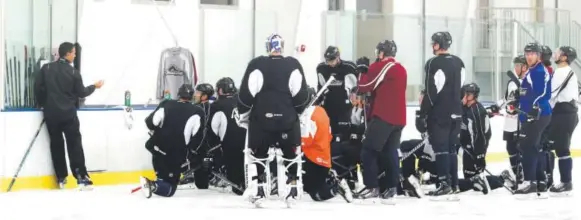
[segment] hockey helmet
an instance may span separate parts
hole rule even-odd
[[[475,97],[473,98],[478,98],[480,91],[480,90],[479,86],[475,83],[468,83],[470,84],[465,84],[461,89],[461,93],[462,91],[461,97],[464,97],[465,94],[471,94]]]
[[[557,55],[560,56],[565,56],[567,57],[567,61],[569,64],[574,60],[577,58],[577,54],[575,49],[573,47],[569,46],[562,46],[559,48],[560,54]],[[557,62],[561,62],[558,60],[559,58],[558,56],[557,58]]]
[[[338,47],[334,46],[328,46],[326,50],[325,49],[324,57],[326,61],[329,61],[334,60],[340,56],[340,52]]]
[[[202,96],[203,95],[207,95],[208,97],[209,98],[214,95],[215,92],[213,86],[211,84],[205,83],[201,83],[196,86],[195,90],[200,92]]]
[[[390,56],[395,57],[397,52],[397,46],[394,40],[385,40],[383,41],[378,43],[375,49],[375,54],[378,55],[379,55],[380,52],[383,52],[384,56]]]
[[[179,87],[178,92],[178,97],[182,99],[191,100],[194,93],[194,89],[191,84],[183,84],[183,85]]]
[[[283,38],[279,35],[275,33],[276,34],[272,34],[268,37],[267,37],[265,45],[266,45],[266,52],[270,54],[270,53],[277,52],[282,53],[283,51],[284,46],[284,42]]]
[[[432,35],[431,37],[432,45],[437,44],[438,44],[440,49],[442,50],[446,50],[449,49],[452,43],[452,38],[450,33],[446,31],[440,31],[442,32],[437,32]]]
[[[527,44],[524,49],[524,52],[527,53],[535,52],[538,53],[542,53],[542,48],[537,42],[534,42]]]
[[[548,46],[544,45],[542,46],[541,47],[541,59],[544,65],[546,66],[550,66],[551,64],[550,60],[552,55],[552,51]]]
[[[221,90],[223,94],[233,94],[237,92],[237,89],[235,84],[232,78],[228,77],[224,77],[220,79],[219,79],[216,84],[216,88],[218,91]]]
[[[526,59],[524,56],[525,55],[520,55],[516,57],[513,60],[513,64],[522,64],[526,65],[527,64]]]

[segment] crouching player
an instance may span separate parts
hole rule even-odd
[[[165,197],[170,197],[174,195],[177,187],[182,169],[182,165],[186,160],[188,152],[199,145],[203,138],[201,130],[205,119],[204,111],[198,106],[192,105],[191,101],[194,90],[190,84],[184,84],[179,89],[178,95],[179,99],[166,101],[163,106],[152,112],[150,116],[146,118],[146,124],[149,129],[153,131],[151,140],[146,144],[146,148],[152,153],[152,157],[153,167],[156,173],[157,180],[153,181],[142,176],[140,179],[142,190],[147,199],[154,194]]]
[[[351,193],[345,180],[340,181],[336,175],[331,169],[331,146],[332,135],[330,129],[330,121],[324,109],[319,106],[310,106],[305,111],[301,120],[302,151],[304,152],[305,160],[303,167],[304,173],[302,176],[303,182],[303,190],[309,194],[314,201],[324,201],[332,198],[339,194],[349,203],[352,199]],[[314,98],[315,93],[314,89],[309,88],[310,97]]]

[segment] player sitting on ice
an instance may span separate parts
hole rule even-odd
[[[179,89],[178,96],[179,100],[167,100],[162,107],[151,113],[145,120],[147,126],[151,131],[152,135],[152,139],[146,143],[147,150],[151,152],[153,165],[157,178],[155,181],[150,180],[145,177],[141,177],[140,181],[142,189],[146,198],[150,198],[152,193],[160,196],[169,197],[173,196],[176,190],[179,180],[182,168],[182,164],[186,161],[186,156],[190,150],[198,146],[201,142],[203,138],[203,132],[201,132],[205,119],[204,111],[198,106],[192,105],[191,101],[194,90],[190,84],[184,84]]]
[[[486,163],[485,158],[490,138],[491,138],[491,131],[488,113],[481,103],[478,100],[480,90],[477,84],[470,83],[463,86],[461,90],[462,94],[463,112],[460,139],[461,147],[463,150],[462,162],[464,179],[459,179],[454,187],[461,192],[467,191],[473,189],[487,194],[491,190],[502,187],[505,181],[510,183],[509,179],[505,175],[495,176],[484,176],[484,172],[486,168]]]
[[[324,201],[332,198],[339,194],[348,202],[352,201],[352,196],[348,186],[346,180],[340,181],[335,172],[331,168],[331,143],[332,137],[330,126],[330,121],[324,108],[317,106],[310,106],[305,111],[302,117],[301,122],[302,150],[304,152],[303,179],[303,190],[309,194],[314,201]],[[314,88],[309,88],[310,97],[314,98],[316,94]]]

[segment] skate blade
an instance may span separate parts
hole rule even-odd
[[[197,187],[196,188],[195,183],[188,183],[186,184],[182,184],[177,186],[177,190],[187,190],[196,189]]]
[[[515,194],[515,198],[518,200],[524,201],[529,200],[531,200],[538,199],[539,195],[538,197],[537,193],[529,193],[527,194]]]
[[[392,198],[388,199],[381,199],[381,204],[388,205],[395,205],[396,203],[396,202],[395,198]]]
[[[430,196],[430,201],[441,202],[455,202],[460,200],[459,197],[455,194],[450,194],[450,195],[432,196]]]
[[[285,200],[286,206],[288,208],[292,208],[296,206],[297,204],[297,200],[294,198],[290,198]]]
[[[266,198],[251,198],[250,200],[251,202],[255,207],[256,208],[264,208],[265,206]]]
[[[573,196],[573,192],[571,191],[567,192],[561,192],[559,193],[551,192],[548,194],[550,197],[557,198],[564,198],[571,197]]]
[[[149,185],[149,181],[148,179],[144,177],[140,177],[140,179],[141,191],[144,196],[144,197],[148,199],[152,197],[152,194],[151,189]]]
[[[92,191],[93,189],[93,187],[86,185],[82,186],[78,186],[77,189],[80,191]]]
[[[381,204],[381,202],[379,198],[369,198],[367,199],[354,199],[353,202],[354,204],[363,205],[370,205]]]

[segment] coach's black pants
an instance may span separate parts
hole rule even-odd
[[[85,164],[85,158],[82,143],[82,137],[80,131],[80,124],[77,116],[72,117],[72,118],[64,120],[52,119],[49,117],[45,117],[46,124],[50,139],[50,148],[52,160],[56,175],[58,179],[66,178],[68,175],[65,153],[65,139],[63,139],[63,133],[66,140],[66,146],[70,163],[70,168],[74,177],[77,178],[80,176],[83,178],[88,175]]]
[[[361,154],[361,159],[363,166],[363,177],[365,186],[369,188],[395,188],[399,183],[399,159],[398,150],[400,146],[400,141],[403,127],[390,124],[374,116],[368,124],[368,125],[363,142]],[[384,173],[383,172],[387,174],[380,180],[378,180],[378,174]]]

